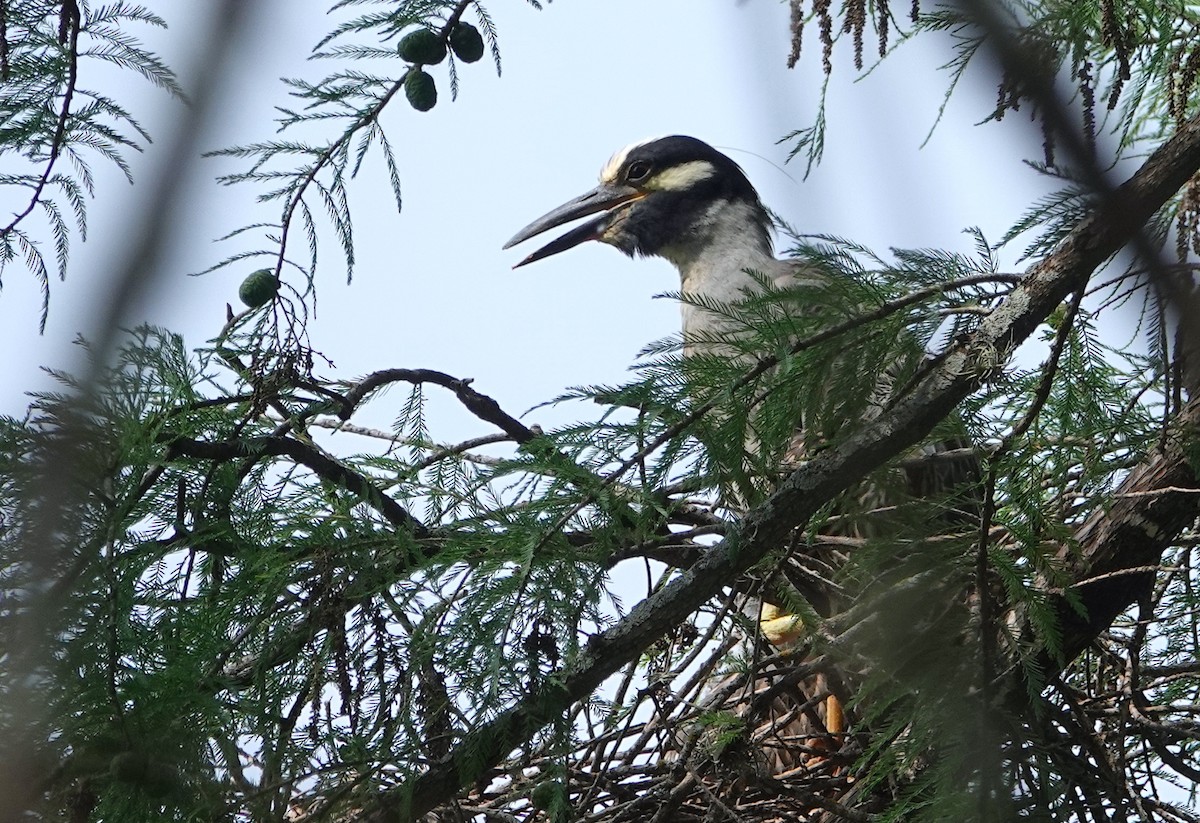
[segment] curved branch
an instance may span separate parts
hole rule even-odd
[[[543,435],[537,426],[527,426],[501,408],[498,401],[471,388],[472,379],[460,379],[436,370],[395,368],[374,372],[355,385],[343,398],[339,416],[343,421],[349,418],[358,404],[373,391],[392,382],[429,383],[451,390],[463,406],[478,418],[497,427],[519,446],[527,446]],[[601,477],[560,450],[551,446],[547,441],[542,452],[562,474],[563,479],[574,483],[586,492],[585,498],[586,504],[594,503],[605,490],[614,484],[616,477],[612,475]],[[629,529],[637,529],[637,519],[624,501],[613,499],[615,507],[612,515]],[[562,534],[570,518],[578,511],[582,506],[562,518],[545,535]],[[305,415],[315,414],[325,409],[326,405],[313,405]],[[663,523],[659,529],[664,535],[668,531]]]
[[[382,370],[372,373],[358,383],[344,396],[338,416],[343,420],[349,419],[354,409],[372,392],[392,382],[406,382],[416,384],[430,383],[450,390],[470,412],[480,419],[496,426],[520,445],[530,442],[540,434],[536,429],[526,426],[503,410],[494,399],[471,388],[472,379],[461,379],[442,372],[430,369],[415,369],[396,368]]]
[[[360,496],[364,501],[382,514],[391,524],[406,530],[418,538],[429,537],[430,530],[393,499],[381,491],[370,479],[327,456],[314,447],[290,438],[266,436],[244,440],[204,441],[173,435],[164,435],[163,439],[169,444],[167,460],[179,455],[211,460],[229,460],[275,456],[288,457],[311,470],[320,477]]]

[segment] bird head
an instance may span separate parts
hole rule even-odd
[[[598,187],[559,206],[526,226],[504,245],[506,249],[549,230],[581,218],[595,216],[525,257],[517,267],[561,252],[592,239],[611,245],[628,255],[656,255],[670,257],[676,247],[706,243],[719,220],[720,213],[731,206],[740,206],[753,217],[753,224],[769,247],[769,217],[758,195],[740,167],[727,156],[698,139],[686,136],[666,136],[633,144],[615,153],[602,170]]]

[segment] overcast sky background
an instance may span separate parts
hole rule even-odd
[[[740,162],[766,203],[801,232],[841,235],[873,248],[938,248],[971,254],[974,240],[962,230],[977,225],[994,243],[1038,196],[1054,187],[1020,161],[1041,156],[1041,133],[1024,115],[978,126],[996,104],[995,77],[987,65],[973,67],[949,104],[942,123],[922,149],[950,79],[939,67],[952,57],[949,36],[906,44],[877,71],[858,81],[848,41],[836,49],[825,159],[805,181],[803,159],[787,165],[783,135],[813,123],[823,79],[816,25],[808,27],[800,65],[788,71],[788,7],[778,0],[557,0],[540,11],[518,0],[487,3],[499,31],[504,73],[498,78],[489,58],[460,68],[460,96],[451,102],[445,64],[432,68],[441,95],[434,110],[419,114],[398,97],[381,122],[399,156],[405,208],[397,215],[382,164],[375,155],[350,191],[359,263],[349,286],[334,236],[325,231],[311,343],[335,365],[317,369],[322,377],[348,380],[385,367],[431,368],[474,379],[474,386],[517,415],[575,385],[623,381],[642,346],[678,330],[679,306],[654,295],[678,288],[678,275],[664,260],[629,260],[610,248],[591,243],[516,271],[510,270],[538,241],[504,252],[501,246],[526,223],[593,186],[599,170],[615,149],[646,137],[676,133],[696,135]],[[90,327],[142,195],[114,166],[96,157],[97,198],[89,203],[90,240],[74,243],[67,281],[52,283],[49,322],[39,335],[40,290],[34,278],[12,263],[4,272],[0,306],[0,414],[23,416],[31,392],[56,385],[38,367],[79,368],[72,340]],[[189,276],[246,247],[214,240],[246,224],[279,220],[280,203],[258,204],[259,187],[218,185],[216,175],[242,167],[234,161],[208,160],[194,177],[177,181],[186,194],[185,221],[174,227],[168,264],[130,313],[130,323],[150,322],[180,333],[192,349],[217,335],[244,276],[264,264],[245,263],[200,277]],[[332,0],[243,0],[254,5],[253,20],[236,45],[237,62],[204,145],[209,149],[276,138],[273,107],[292,105],[280,76],[320,79],[335,66],[306,58],[317,41],[337,23],[325,13]],[[177,70],[204,65],[203,15],[219,4],[143,0],[170,23],[170,30],[132,29]],[[155,137],[168,135],[183,106],[133,73],[84,64],[80,84],[103,89],[134,113]],[[443,392],[431,388],[433,435],[448,443],[492,431]],[[352,422],[387,429],[405,395],[398,390],[357,411]],[[525,421],[550,426],[597,410],[538,408]],[[160,159],[166,140],[129,157],[138,183]],[[0,191],[0,213],[23,208],[24,190]],[[364,70],[401,75],[399,58],[391,65],[364,65]],[[322,136],[307,136],[323,144],[340,132],[341,123]],[[25,170],[6,156],[3,172]],[[1016,248],[1003,256],[1016,271]],[[300,234],[296,259],[307,256]]]
[[[800,65],[788,71],[787,4],[771,0],[560,0],[539,11],[519,1],[488,4],[499,30],[504,72],[498,79],[489,59],[460,67],[460,98],[451,102],[445,64],[432,68],[441,96],[433,111],[419,114],[397,99],[382,123],[400,157],[405,209],[396,214],[381,163],[371,162],[351,189],[359,262],[350,286],[333,235],[325,233],[312,344],[336,365],[319,372],[346,380],[383,367],[426,367],[476,379],[475,386],[517,414],[573,385],[623,380],[640,347],[678,329],[678,305],[651,297],[679,286],[676,273],[664,260],[632,260],[594,243],[512,272],[510,267],[537,245],[502,251],[503,242],[533,218],[593,186],[599,169],[614,150],[637,139],[671,133],[692,134],[722,149],[743,166],[768,205],[803,232],[837,234],[874,247],[936,247],[970,253],[973,241],[961,231],[976,224],[994,241],[1047,185],[1019,161],[1040,156],[1040,136],[1024,116],[976,127],[995,103],[994,80],[983,64],[967,76],[928,145],[920,147],[936,117],[949,77],[937,68],[949,58],[948,39],[909,43],[879,71],[857,83],[848,41],[836,53],[825,160],[806,181],[802,159],[787,165],[782,135],[811,124],[823,80],[815,25],[809,28]],[[38,335],[39,292],[33,278],[10,264],[0,294],[0,413],[22,415],[29,390],[51,386],[38,366],[73,367],[71,340],[87,327],[141,191],[97,158],[98,196],[90,205],[90,240],[74,244],[67,282],[53,282],[47,331]],[[278,220],[279,205],[257,205],[253,186],[220,187],[213,178],[237,165],[210,159],[196,179],[179,181],[187,193],[186,224],[175,227],[170,264],[131,317],[168,327],[196,347],[218,333],[243,277],[257,265],[244,264],[201,277],[188,277],[243,247],[213,240],[252,221]],[[333,23],[323,2],[261,0],[238,48],[238,63],[205,146],[211,148],[275,138],[274,106],[290,105],[281,75],[318,79],[334,66],[305,58]],[[155,136],[167,133],[181,106],[131,72],[106,71],[83,77],[127,105]],[[137,29],[135,33],[181,70],[194,62],[204,4],[151,2],[171,30]],[[478,434],[484,429],[447,399],[440,440]],[[402,396],[355,416],[355,422],[386,426]],[[164,143],[160,140],[131,161],[142,176]],[[578,413],[542,409],[526,420],[546,424]],[[393,66],[367,65],[366,70],[402,72],[398,58]],[[4,199],[0,209],[15,212],[17,200]]]

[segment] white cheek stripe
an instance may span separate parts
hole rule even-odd
[[[679,191],[685,190],[699,182],[713,176],[716,172],[716,168],[709,161],[697,160],[666,169],[651,178],[645,187],[654,190]]]

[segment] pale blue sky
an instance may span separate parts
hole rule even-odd
[[[948,80],[936,67],[948,57],[924,44],[903,46],[896,62],[856,84],[847,47],[836,61],[826,159],[805,182],[802,162],[784,165],[788,147],[775,144],[786,132],[810,124],[821,84],[819,44],[809,38],[799,67],[788,71],[787,5],[773,0],[697,3],[693,0],[559,0],[540,12],[520,2],[490,4],[501,38],[504,74],[498,79],[489,61],[462,67],[460,99],[451,103],[444,65],[433,69],[442,96],[435,110],[421,115],[399,100],[383,123],[400,155],[405,209],[396,215],[380,163],[369,164],[352,191],[360,262],[349,287],[332,236],[326,235],[312,345],[336,363],[325,375],[348,378],[384,367],[429,367],[476,379],[476,387],[518,413],[574,384],[619,381],[642,345],[677,329],[678,307],[650,297],[678,286],[673,268],[659,260],[631,261],[595,243],[513,272],[523,250],[501,251],[502,243],[530,219],[592,186],[610,153],[635,139],[667,133],[691,133],[725,150],[745,168],[767,203],[800,230],[845,235],[875,247],[941,247],[969,252],[968,226],[979,225],[995,240],[1044,185],[1018,159],[1038,156],[1040,139],[1024,117],[976,128],[995,98],[983,67],[951,103],[944,123],[922,150]],[[9,354],[0,365],[0,412],[20,414],[26,390],[47,385],[37,365],[69,366],[69,341],[87,325],[104,269],[138,193],[98,160],[99,180],[89,243],[75,246],[67,283],[54,283],[46,334],[37,335],[38,293],[33,279],[10,267],[0,297],[0,340]],[[211,241],[242,224],[278,218],[277,206],[258,206],[253,186],[221,187],[211,179],[226,165],[208,160],[188,189],[187,220],[160,286],[133,315],[181,332],[192,347],[215,335],[251,263],[199,278],[186,277],[237,249]],[[279,75],[317,77],[330,66],[303,59],[330,22],[317,2],[308,16],[296,13],[300,3],[266,1],[243,47],[237,88],[230,90],[209,147],[273,138],[272,106],[288,104]],[[109,74],[114,90],[157,135],[179,111],[176,104],[131,74]],[[184,66],[196,29],[194,4],[157,4],[173,28],[143,34],[171,63]],[[480,427],[447,404],[446,438],[477,433]],[[161,149],[161,140],[133,162],[137,171]],[[529,422],[553,422],[554,411],[538,411]],[[381,418],[361,422],[387,425],[391,404]]]

